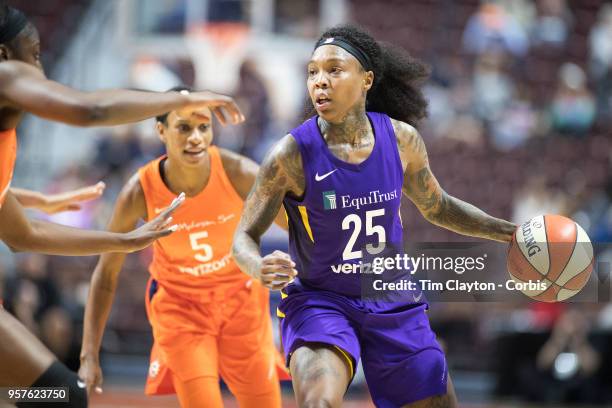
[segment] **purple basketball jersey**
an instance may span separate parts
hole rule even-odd
[[[402,245],[402,228],[399,210],[401,201],[403,174],[396,138],[390,118],[384,114],[373,112],[366,112],[374,132],[375,143],[370,156],[360,164],[352,164],[335,157],[329,149],[317,125],[317,116],[311,118],[290,132],[297,142],[301,154],[305,179],[305,192],[301,202],[286,196],[283,202],[289,218],[289,252],[297,266],[299,280],[297,284],[301,283],[313,288],[330,291],[348,296],[359,296],[361,292],[360,274],[364,271],[361,266],[364,258],[381,250],[383,244],[391,244],[400,249]]]
[[[361,356],[367,383],[375,405],[381,408],[397,407],[433,396],[446,394],[447,372],[446,361],[425,314],[427,305],[412,293],[398,298],[370,298],[364,289],[370,281],[361,266],[376,257],[386,257],[402,251],[402,227],[399,213],[403,180],[403,173],[395,134],[389,117],[381,113],[367,112],[376,138],[370,157],[359,164],[350,164],[339,159],[330,152],[319,130],[316,116],[290,132],[298,143],[302,158],[305,178],[305,192],[301,202],[287,197],[283,201],[289,219],[289,250],[298,271],[298,279],[284,289],[278,312],[281,322],[281,337],[288,365],[293,352],[306,344],[326,344],[337,347],[348,357],[347,363],[352,373]],[[403,274],[410,271],[395,271]]]

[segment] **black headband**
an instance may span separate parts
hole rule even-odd
[[[8,11],[5,23],[0,28],[0,44],[2,44],[12,40],[23,30],[27,23],[27,19],[25,15],[20,11],[12,7],[8,7]]]
[[[365,71],[373,71],[372,63],[368,55],[357,46],[342,38],[328,37],[330,38],[324,38],[318,41],[315,46],[315,50],[319,47],[323,45],[334,45],[344,49],[356,58],[361,64]]]

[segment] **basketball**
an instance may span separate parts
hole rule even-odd
[[[577,294],[585,285],[589,278],[593,268],[593,248],[588,236],[582,227],[570,219],[559,215],[542,215],[533,218],[519,226],[511,242],[507,259],[507,267],[510,275],[524,294],[538,301],[555,302],[566,300]],[[540,282],[540,285],[522,285],[531,282]],[[538,286],[537,290],[532,288]]]

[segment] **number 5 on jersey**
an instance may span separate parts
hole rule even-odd
[[[196,252],[194,256],[197,261],[204,263],[210,261],[213,257],[213,251],[211,246],[201,241],[209,237],[207,231],[201,231],[199,232],[191,233],[189,236],[192,249]]]

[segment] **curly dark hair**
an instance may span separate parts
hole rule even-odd
[[[330,28],[322,34],[319,40],[331,37],[344,39],[355,45],[368,55],[372,63],[374,76],[373,86],[368,92],[366,99],[366,110],[384,113],[394,119],[416,126],[421,119],[427,116],[427,102],[419,86],[422,82],[428,78],[430,71],[429,67],[422,62],[412,57],[404,50],[391,44],[376,41],[365,29],[354,25],[344,24]]]
[[[18,40],[21,35],[31,35],[32,32],[36,31],[36,28],[28,18],[26,24],[19,34],[12,39],[6,42],[5,45],[14,50],[18,48],[19,43]],[[0,0],[0,27],[4,28],[4,27],[8,22],[10,8],[15,8],[9,6],[5,0]],[[17,10],[21,12],[21,10]]]
[[[6,21],[9,13],[9,5],[7,4],[7,0],[0,0],[0,26],[6,25]]]

